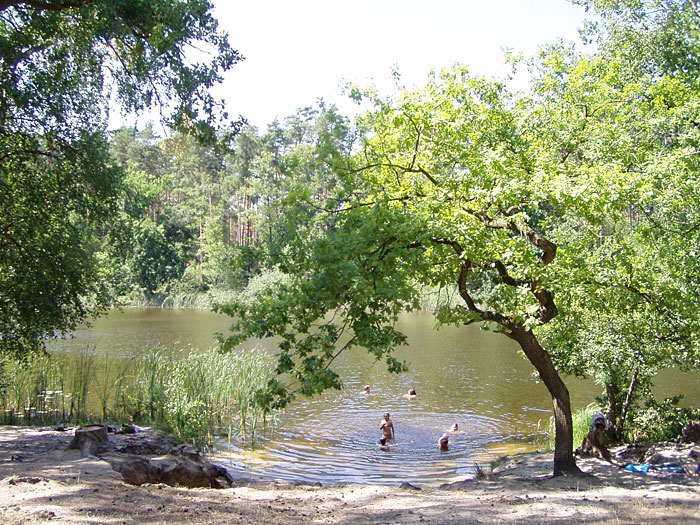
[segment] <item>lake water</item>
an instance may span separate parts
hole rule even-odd
[[[541,445],[551,414],[551,399],[544,386],[533,379],[533,367],[519,354],[517,345],[504,336],[480,330],[477,326],[435,328],[432,315],[414,313],[401,316],[398,328],[408,336],[408,346],[397,350],[396,356],[409,364],[409,372],[398,375],[388,374],[385,366],[358,349],[340,356],[335,367],[343,380],[343,389],[312,398],[298,398],[278,419],[274,432],[258,440],[254,449],[222,440],[218,443],[214,459],[239,475],[269,480],[320,482],[325,485],[347,483],[391,483],[406,481],[422,484],[432,484],[472,477],[475,467],[503,455],[533,450]],[[209,312],[190,310],[124,309],[97,320],[92,327],[76,331],[72,340],[59,343],[62,347],[84,348],[86,342],[100,351],[129,356],[135,350],[155,347],[205,350],[215,347],[215,332],[226,333],[231,319]],[[700,377],[669,371],[658,377],[659,395],[685,394],[686,403],[696,407],[700,398]],[[574,411],[594,401],[601,389],[592,383],[566,377]],[[379,426],[384,412],[389,412],[394,423],[397,445],[389,453],[378,450]],[[457,422],[461,432],[451,436],[448,452],[440,452],[436,444],[441,434]],[[267,342],[248,343],[275,353],[274,343]],[[409,400],[402,396],[411,388],[416,388],[417,397]],[[372,388],[369,397],[361,392],[366,383]]]

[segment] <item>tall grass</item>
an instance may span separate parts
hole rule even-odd
[[[573,435],[573,445],[575,449],[581,445],[583,440],[590,430],[592,418],[595,413],[602,410],[597,404],[589,404],[589,405],[572,413]],[[555,425],[553,417],[551,416],[548,431],[549,437],[549,445],[551,449],[554,449],[555,430]]]
[[[273,372],[273,359],[258,349],[229,354],[207,353],[192,353],[176,356],[161,349],[152,349],[124,359],[97,356],[89,348],[77,354],[59,352],[34,358],[23,364],[0,362],[0,419],[1,423],[46,424],[68,423],[79,424],[100,420],[107,422],[131,422],[156,425],[173,433],[183,441],[207,447],[217,435],[235,436],[246,442],[254,441],[256,435],[265,429],[269,416],[254,404],[254,392],[266,385]]]

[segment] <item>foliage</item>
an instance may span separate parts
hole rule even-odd
[[[602,47],[609,50],[614,49],[621,54],[627,63],[635,63],[641,67],[643,73],[676,73],[680,71],[697,73],[700,63],[700,49],[697,30],[698,18],[698,3],[694,0],[572,0],[594,11],[598,18],[598,22],[589,24],[588,33],[591,38],[595,38]]]
[[[700,139],[694,116],[699,103],[697,55],[700,20],[689,2],[595,2],[586,3],[601,10],[604,40],[596,57],[586,57],[559,50],[558,78],[567,78],[559,89],[565,99],[575,100],[582,109],[578,127],[585,132],[572,136],[566,154],[573,155],[582,166],[596,166],[610,171],[603,184],[616,189],[621,202],[627,202],[625,214],[611,214],[599,225],[597,241],[580,246],[579,286],[563,290],[558,296],[563,315],[548,327],[547,337],[559,366],[571,373],[592,376],[604,389],[604,398],[618,439],[622,439],[628,410],[634,411],[649,394],[654,375],[661,369],[676,366],[686,369],[700,365],[697,285],[698,237],[697,149]],[[559,236],[573,239],[582,225],[571,220],[561,228]],[[544,93],[555,80],[543,74],[535,88]]]
[[[544,104],[535,98],[513,98],[501,83],[468,75],[466,68],[458,66],[430,79],[424,89],[403,93],[395,100],[383,99],[370,92],[366,93],[377,108],[363,117],[364,147],[353,163],[339,172],[343,177],[325,211],[310,228],[299,227],[278,267],[288,275],[288,281],[260,293],[252,304],[241,301],[219,308],[236,319],[228,348],[249,337],[281,337],[277,373],[290,375],[296,382],[291,390],[279,381],[271,383],[266,401],[283,406],[297,391],[308,396],[330,387],[339,388],[340,380],[330,367],[338,353],[359,345],[386,362],[392,372],[404,369],[392,356],[393,349],[405,339],[392,328],[397,312],[417,308],[420,291],[426,286],[457,290],[460,302],[443,304],[437,315],[439,322],[457,324],[483,322],[519,342],[554,397],[558,428],[557,468],[574,470],[568,392],[533,331],[552,320],[558,312],[553,297],[561,290],[575,286],[577,250],[597,239],[593,228],[622,201],[614,189],[604,184],[607,173],[597,169],[580,169],[574,158],[562,163],[561,152],[569,140],[560,130],[568,122],[570,106],[560,100]],[[558,228],[573,217],[584,227],[580,236],[556,238]],[[289,204],[308,203],[302,195]],[[312,228],[316,223],[330,224],[328,229]],[[605,191],[588,192],[591,186]]]
[[[203,446],[210,445],[214,436],[234,433],[244,441],[253,441],[256,435],[262,432],[271,414],[255,407],[254,395],[271,377],[272,359],[260,350],[254,350],[224,355],[213,352],[201,354],[184,354],[178,357],[161,349],[151,349],[127,358],[95,355],[94,349],[87,348],[77,354],[57,352],[28,358],[24,363],[5,362],[0,372],[3,382],[0,392],[1,422],[5,424],[81,424],[99,418],[104,422],[131,422],[156,425],[171,431],[183,440]]]
[[[36,137],[25,137],[5,144],[7,152],[0,165],[0,352],[11,357],[20,357],[43,348],[43,338],[52,336],[55,330],[63,331],[73,329],[90,311],[99,313],[107,307],[109,299],[93,249],[93,240],[111,213],[115,202],[113,188],[116,172],[106,165],[105,144],[96,134],[74,141],[70,149],[62,152],[50,149],[54,146]],[[34,150],[45,151],[43,156],[32,154]]]
[[[667,441],[678,437],[686,425],[700,418],[700,408],[682,408],[677,406],[682,396],[676,396],[657,403],[653,398],[648,399],[644,407],[633,413],[633,420],[627,435],[628,440],[633,443]]]
[[[1,4],[0,9],[0,177],[0,353],[20,358],[44,348],[44,338],[71,330],[89,315],[102,313],[111,300],[108,276],[98,265],[98,239],[104,235],[117,211],[120,173],[109,159],[104,129],[113,93],[126,111],[139,111],[159,105],[168,123],[210,142],[215,138],[213,126],[221,124],[220,105],[208,91],[240,57],[228,44],[226,35],[219,32],[208,1],[195,0],[36,2],[13,0]],[[193,45],[211,52],[206,63],[193,59]]]
[[[569,396],[556,368],[579,375],[593,375],[608,388],[620,426],[636,395],[647,390],[656,371],[667,366],[697,366],[697,225],[696,174],[698,170],[697,82],[695,64],[698,17],[692,2],[650,2],[589,2],[605,12],[597,54],[588,55],[558,43],[545,48],[529,63],[535,80],[530,94],[512,95],[502,83],[472,76],[460,65],[431,77],[424,88],[405,92],[393,99],[353,88],[355,98],[368,98],[376,108],[360,118],[363,151],[346,166],[336,163],[340,181],[325,209],[312,223],[296,220],[295,234],[276,263],[288,280],[259,291],[254,302],[240,300],[219,309],[236,318],[228,348],[249,337],[280,337],[279,377],[260,400],[282,407],[297,392],[309,395],[341,385],[331,366],[338,353],[359,345],[388,362],[390,370],[402,370],[391,353],[404,339],[392,329],[396,311],[416,308],[418,288],[456,289],[460,301],[445,303],[438,311],[439,322],[459,324],[483,322],[517,341],[554,397],[556,425],[555,465],[572,472]],[[301,192],[286,200],[290,210],[310,202]],[[648,22],[640,13],[653,14]]]
[[[119,219],[113,222],[104,239],[100,259],[105,262],[105,270],[118,285],[112,291],[128,303],[208,307],[213,295],[230,295],[241,290],[256,273],[274,267],[284,255],[285,246],[299,223],[311,224],[336,185],[335,174],[326,163],[338,162],[340,153],[351,150],[353,137],[347,122],[333,107],[321,104],[316,108],[303,108],[282,123],[273,122],[264,135],[251,128],[243,128],[228,154],[179,133],[167,139],[159,139],[148,124],[142,131],[122,129],[115,132],[110,143],[111,157],[127,172],[121,188],[124,201]],[[308,203],[302,203],[299,196],[310,199]]]

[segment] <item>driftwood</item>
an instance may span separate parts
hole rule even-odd
[[[603,436],[605,432],[605,418],[602,413],[598,412],[592,418],[591,429],[584,438],[581,445],[574,453],[582,457],[597,457],[612,463],[612,458],[609,451],[603,442]]]

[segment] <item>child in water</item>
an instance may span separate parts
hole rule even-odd
[[[412,388],[408,391],[409,392],[402,397],[404,397],[408,399],[414,399],[417,395],[416,390]]]
[[[370,395],[370,385],[365,385],[363,389],[363,394],[368,395]]]
[[[448,449],[449,438],[447,433],[444,433],[439,439],[437,444],[441,452],[446,452]]]

